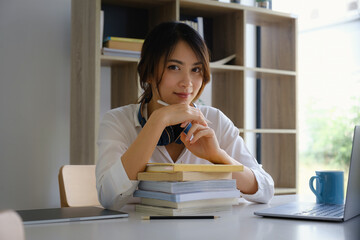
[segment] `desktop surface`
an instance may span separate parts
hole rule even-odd
[[[26,240],[59,239],[75,239],[79,240],[106,239],[125,239],[129,240],[148,239],[204,239],[209,240],[228,239],[337,239],[360,239],[360,215],[346,222],[339,223],[302,220],[296,220],[269,218],[255,216],[253,212],[265,208],[295,201],[299,198],[297,195],[285,195],[281,196],[275,196],[269,204],[254,204],[241,199],[239,205],[233,207],[232,211],[214,213],[213,215],[221,216],[219,219],[209,220],[141,220],[142,216],[148,215],[134,211],[134,205],[129,204],[121,210],[129,213],[129,218],[78,222],[31,225],[25,226]]]

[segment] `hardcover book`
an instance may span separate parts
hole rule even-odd
[[[102,50],[102,54],[105,55],[110,56],[125,57],[136,58],[140,58],[141,53],[138,51],[134,51],[124,50],[109,48],[104,47]]]
[[[195,192],[214,191],[227,190],[231,190],[236,189],[236,180],[232,179],[227,180],[217,180],[199,181],[177,182],[155,181],[140,181],[138,188],[142,190],[153,191],[163,192],[168,193],[178,193]]]
[[[243,171],[243,165],[238,165],[216,164],[189,164],[157,163],[148,163],[145,170],[147,172],[174,172],[185,171],[206,172],[230,172]]]
[[[175,172],[171,173],[161,172],[142,172],[138,173],[137,179],[139,180],[158,181],[198,181],[203,180],[224,179],[232,179],[232,173],[230,172],[190,172],[185,171],[181,172]]]
[[[142,205],[148,205],[161,207],[176,208],[176,209],[183,208],[205,207],[226,206],[238,205],[239,199],[237,198],[222,198],[212,199],[198,200],[182,202],[175,202],[163,200],[148,198],[141,198],[140,200]]]
[[[144,40],[142,39],[125,38],[115,37],[107,37],[105,40],[104,47],[116,49],[127,50],[132,51],[136,51],[140,52],[141,51]]]
[[[174,194],[151,191],[140,190],[136,190],[133,195],[134,197],[151,198],[169,201],[177,202],[181,202],[199,200],[209,199],[224,198],[236,198],[240,197],[240,191],[234,189],[232,190],[215,191],[199,192],[182,193]]]

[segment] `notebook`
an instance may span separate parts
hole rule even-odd
[[[16,211],[22,219],[24,224],[38,224],[45,223],[68,222],[72,221],[95,220],[102,219],[121,218],[128,217],[127,213],[105,209],[98,207],[68,207],[64,208],[51,208],[43,209],[21,210]]]
[[[254,212],[255,215],[269,217],[291,218],[300,219],[320,220],[325,221],[336,221],[341,222],[346,221],[360,214],[360,126],[355,126],[350,163],[346,198],[344,205],[338,205],[322,204],[299,202],[295,202],[265,209]]]

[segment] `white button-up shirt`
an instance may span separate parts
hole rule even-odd
[[[138,119],[139,104],[132,104],[119,108],[113,109],[106,113],[100,125],[98,142],[99,150],[99,156],[96,168],[96,176],[98,196],[101,204],[106,208],[118,210],[128,202],[138,185],[138,181],[129,179],[122,164],[121,157],[135,140],[142,129]],[[244,143],[243,139],[239,135],[239,131],[230,120],[220,110],[207,106],[197,106],[201,111],[206,119],[211,122],[209,125],[214,131],[220,146],[224,150],[233,158],[239,162],[252,170],[258,183],[258,190],[255,194],[249,195],[241,193],[242,197],[249,201],[266,203],[271,200],[274,194],[274,183],[272,177],[267,173],[263,169],[257,162],[255,158],[251,155]],[[188,150],[185,147],[176,162],[178,163],[199,164],[213,164],[205,159],[198,158]],[[169,163],[173,163],[172,159],[164,146],[157,146],[149,162]],[[143,111],[144,116],[148,116],[145,110]],[[146,107],[142,108],[146,110]]]

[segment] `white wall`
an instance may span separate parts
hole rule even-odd
[[[71,0],[0,0],[0,209],[7,208],[22,209],[35,208],[56,207],[60,205],[57,176],[60,166],[69,162],[70,74],[70,46]]]

